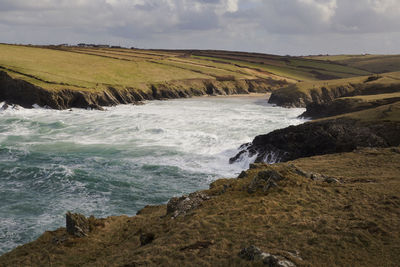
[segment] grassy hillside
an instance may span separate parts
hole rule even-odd
[[[400,101],[400,91],[395,93],[391,93],[370,95],[360,95],[349,97],[340,97],[326,103],[311,103],[307,105],[307,110],[300,116],[314,119],[333,116],[342,114],[355,112],[363,110],[391,104]]]
[[[306,158],[270,166],[263,164],[254,165],[239,179],[222,179],[213,183],[210,190],[205,191],[211,198],[186,214],[173,219],[167,213],[166,205],[146,207],[135,217],[113,217],[95,221],[93,230],[88,237],[76,238],[67,234],[64,228],[44,234],[36,241],[18,248],[0,257],[0,266],[135,266],[139,265],[170,266],[261,266],[261,262],[248,262],[237,255],[242,248],[254,245],[264,251],[285,257],[299,266],[396,266],[400,259],[400,179],[400,170],[394,162],[400,162],[400,148],[384,149],[362,149],[354,152]],[[283,177],[276,186],[265,190],[261,180],[268,172]],[[142,233],[154,235],[154,240],[149,244],[141,245],[140,237]]]
[[[262,79],[271,78],[277,80],[285,79],[290,82],[295,82],[299,80],[316,80],[320,79],[350,77],[369,74],[369,72],[355,68],[318,60],[290,57],[285,57],[237,52],[211,51],[164,51],[111,48],[60,47],[54,46],[44,47],[20,46],[0,44],[0,68],[13,77],[20,78],[47,89],[52,89],[68,88],[84,90],[101,90],[110,86],[117,88],[130,86],[145,89],[149,83],[154,83],[175,80],[202,79],[218,79],[222,77],[230,77],[238,80],[243,79]]]
[[[374,73],[381,73],[399,71],[400,69],[400,55],[339,55],[335,56],[318,56],[306,57],[310,59],[332,62],[344,65],[345,66],[352,67]]]
[[[304,107],[308,104],[313,103],[324,103],[329,102],[336,98],[344,96],[361,95],[372,95],[397,92],[400,92],[400,72],[392,72],[377,75],[353,77],[351,78],[330,80],[324,81],[301,82],[284,87],[275,91],[270,98],[270,102],[273,103],[284,106],[297,106]]]
[[[333,62],[297,57],[268,55],[264,54],[220,51],[195,51],[191,53],[194,57],[239,65],[254,68],[272,73],[277,75],[286,77],[300,81],[317,80],[322,80],[343,78],[370,74],[370,72],[353,67],[346,66]]]
[[[340,116],[335,117],[337,118],[343,117],[355,119],[364,122],[374,122],[383,121],[400,122],[400,101],[391,104],[385,105],[380,106],[376,108],[367,109],[362,111],[348,113]]]

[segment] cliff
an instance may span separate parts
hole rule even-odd
[[[368,109],[375,108],[380,106],[387,105],[400,101],[400,93],[394,93],[392,94],[386,94],[372,95],[366,96],[338,98],[331,101],[322,103],[312,102],[306,106],[306,110],[300,117],[315,119],[340,115],[342,114],[355,112]]]
[[[131,87],[123,88],[117,88],[110,87],[100,91],[84,89],[77,90],[69,89],[49,90],[20,79],[13,78],[4,71],[0,71],[0,101],[5,101],[9,103],[21,105],[26,108],[31,108],[34,103],[40,106],[49,107],[54,109],[81,108],[91,108],[100,109],[101,106],[110,106],[120,104],[127,104],[145,100],[163,99],[182,98],[194,96],[211,95],[223,95],[238,94],[261,93],[270,92],[272,88],[280,87],[287,82],[268,79],[237,80],[221,81],[206,79],[193,79],[149,84],[146,90]]]
[[[268,162],[272,163],[277,162],[288,161],[303,157],[334,153],[348,152],[352,151],[358,147],[387,147],[400,145],[400,102],[379,107],[371,110],[362,111],[328,119],[309,122],[298,126],[292,126],[255,137],[251,143],[242,145],[241,150],[236,156],[230,159],[231,163],[241,160],[244,157],[251,157],[256,156],[256,162]]]
[[[389,74],[381,74],[384,76],[376,78],[375,76],[365,77],[360,77],[327,81],[302,82],[297,84],[293,84],[283,88],[274,91],[269,99],[269,103],[285,107],[305,107],[310,104],[325,104],[337,98],[361,95],[371,95],[400,92],[400,84],[399,73],[391,73]]]

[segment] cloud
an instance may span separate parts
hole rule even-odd
[[[317,52],[329,47],[331,52],[348,49],[354,38],[369,42],[368,51],[397,51],[400,28],[400,1],[396,0],[225,0],[0,0],[0,32],[3,42],[37,43],[92,42],[113,43],[146,47],[183,48],[217,48],[298,54],[313,49]],[[333,47],[330,42],[334,42],[335,38],[341,41]],[[381,42],[382,37],[387,41],[384,47]],[[314,40],[315,44],[306,41]]]

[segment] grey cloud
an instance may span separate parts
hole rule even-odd
[[[400,38],[400,1],[394,0],[221,0],[0,0],[0,34],[2,42],[17,42],[26,43],[99,42],[159,48],[211,48],[243,50],[288,54],[302,54],[311,51],[333,53],[337,52],[354,51],[352,47],[357,40],[369,43],[365,48],[355,45],[355,49],[364,49],[368,52],[397,51]]]

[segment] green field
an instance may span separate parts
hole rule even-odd
[[[299,81],[324,80],[350,77],[370,74],[371,72],[360,69],[355,67],[347,66],[328,61],[317,60],[299,57],[279,56],[260,54],[243,53],[239,52],[211,51],[193,51],[193,56],[206,60],[224,62],[234,64],[241,66],[249,67],[268,72],[277,75],[293,79]]]
[[[103,90],[111,86],[115,88],[133,87],[148,90],[149,84],[173,81],[181,81],[195,79],[215,80],[221,77],[230,77],[237,80],[248,79],[264,79],[285,80],[292,83],[300,81],[314,81],[338,78],[346,78],[363,75],[367,75],[371,73],[356,67],[336,63],[331,60],[326,61],[296,57],[287,57],[239,52],[193,50],[147,50],[115,48],[72,47],[54,46],[25,46],[0,44],[0,68],[14,78],[22,79],[49,90],[54,90],[66,88],[84,90]]]
[[[315,56],[307,57],[307,59],[319,60],[324,61],[341,64],[344,66],[352,67],[374,73],[381,73],[399,71],[400,69],[400,55],[339,55],[335,56]]]
[[[300,57],[282,56],[254,53],[207,50],[142,50],[138,49],[65,46],[31,46],[0,44],[0,69],[13,78],[17,78],[49,91],[58,91],[64,89],[100,94],[114,88],[124,95],[127,90],[151,94],[154,87],[162,88],[165,95],[173,91],[176,98],[179,90],[186,95],[195,95],[190,90],[200,90],[204,95],[210,82],[223,94],[224,90],[235,94],[245,85],[247,92],[258,84],[246,85],[248,81],[256,82],[263,81],[257,90],[261,92],[274,90],[286,98],[298,99],[303,97],[311,101],[311,93],[321,93],[343,87],[355,91],[358,87],[369,88],[392,87],[400,84],[400,56],[358,55]],[[52,107],[60,108],[56,104]],[[303,107],[304,103],[297,104]],[[384,73],[387,70],[393,71]]]

